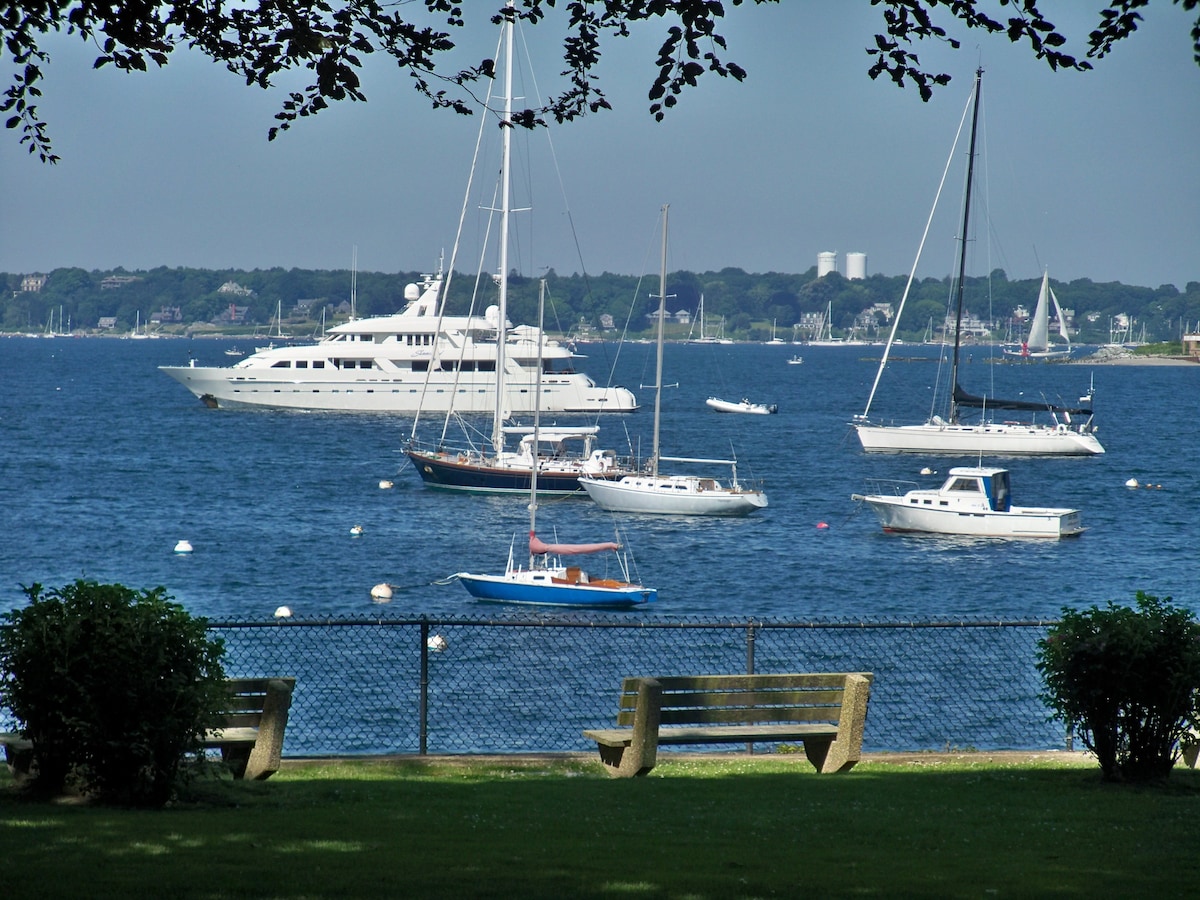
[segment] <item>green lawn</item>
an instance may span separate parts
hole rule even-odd
[[[0,774],[0,895],[7,897],[337,898],[356,897],[682,898],[769,897],[1183,897],[1197,894],[1200,832],[1200,773],[1178,769],[1166,785],[1137,788],[1102,784],[1095,764],[1061,761],[998,762],[981,753],[950,760],[936,755],[903,764],[867,761],[846,775],[819,776],[799,757],[664,761],[645,779],[609,780],[596,762],[568,759],[517,764],[496,761],[358,762],[288,766],[268,782],[206,785],[201,799],[153,812],[98,808],[75,802],[43,803],[25,799]]]

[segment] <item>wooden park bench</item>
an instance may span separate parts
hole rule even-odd
[[[279,769],[283,742],[295,681],[293,677],[279,678],[232,679],[228,680],[229,702],[224,712],[222,725],[205,733],[199,745],[204,749],[220,749],[223,761],[236,779],[264,780]],[[35,762],[33,743],[16,733],[0,733],[0,744],[4,744],[6,761],[16,777],[26,778]]]
[[[790,674],[633,677],[623,680],[615,729],[586,729],[583,736],[596,741],[601,759],[613,778],[646,775],[655,765],[658,746],[733,743],[802,742],[808,760],[822,773],[849,771],[860,758],[872,673],[794,673]]]

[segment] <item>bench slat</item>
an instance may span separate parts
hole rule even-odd
[[[687,690],[745,690],[750,689],[810,687],[842,688],[847,674],[859,674],[869,678],[870,673],[779,673],[748,675],[744,674],[685,676],[653,676],[660,684],[664,693]],[[636,693],[641,677],[623,679],[622,691]]]
[[[662,691],[662,703],[664,707],[716,706],[744,706],[841,705],[843,692],[840,687],[836,689],[817,688],[754,690],[739,690],[717,689],[709,691]],[[621,696],[620,705],[622,709],[633,709],[636,705],[636,694],[627,694]]]
[[[719,727],[673,727],[659,728],[658,744],[755,743],[773,743],[816,738],[836,738],[837,730],[836,726],[816,724],[798,725],[738,725]],[[608,746],[618,747],[631,745],[633,729],[600,729],[584,731],[585,737]]]
[[[837,722],[840,716],[841,706],[788,707],[691,707],[680,709],[665,706],[661,709],[660,720],[661,725],[706,724],[739,724],[805,722]],[[617,718],[617,724],[632,726],[635,718],[635,712],[621,712]]]

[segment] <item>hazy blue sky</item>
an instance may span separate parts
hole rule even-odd
[[[870,273],[907,274],[977,66],[983,65],[988,190],[995,246],[975,270],[1002,266],[1012,278],[1085,278],[1147,286],[1200,280],[1200,72],[1191,58],[1190,15],[1166,2],[1152,4],[1139,31],[1089,73],[1056,73],[1004,38],[967,36],[958,52],[937,44],[917,47],[924,64],[956,76],[928,105],[911,89],[868,79],[866,47],[879,27],[879,12],[863,0],[789,0],[780,7],[727,7],[727,56],[750,70],[744,84],[708,76],[659,124],[646,112],[658,32],[607,45],[601,82],[616,110],[552,129],[557,171],[545,164],[533,180],[539,230],[513,264],[525,271],[644,273],[658,271],[656,221],[660,204],[671,203],[671,268],[801,272],[814,265],[819,251],[865,252]],[[63,162],[45,167],[16,144],[14,131],[0,133],[0,271],[45,271],[58,267],[349,268],[354,246],[362,271],[429,271],[453,242],[479,120],[432,109],[383,56],[371,63],[364,85],[370,102],[337,105],[269,143],[265,136],[284,95],[251,88],[203,58],[180,50],[166,69],[134,76],[90,69],[95,50],[74,38],[57,37],[40,107]],[[940,276],[950,271],[960,184],[952,180],[918,274]],[[551,24],[525,30],[543,96],[555,83],[560,32]],[[496,34],[482,13],[461,40],[471,59],[490,54]],[[1049,18],[1082,42],[1094,18],[1070,0]]]

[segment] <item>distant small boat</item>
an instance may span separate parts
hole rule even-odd
[[[235,346],[227,349],[223,352],[226,356],[235,357],[240,357],[244,356],[244,351],[242,351]]]
[[[902,493],[899,486],[892,493],[854,494],[852,500],[867,503],[877,515],[886,532],[914,532],[969,536],[1008,538],[1060,538],[1078,535],[1084,530],[1078,510],[1065,508],[1019,507],[1011,506],[1009,470],[981,467],[953,467],[942,487],[935,489],[912,489]]]
[[[788,365],[799,365],[803,363],[803,357],[798,355],[797,355],[792,357],[788,361]]]
[[[767,415],[777,413],[779,407],[775,404],[767,404],[755,403],[745,398],[737,402],[728,401],[714,397],[709,397],[706,401],[706,405],[718,412]]]

